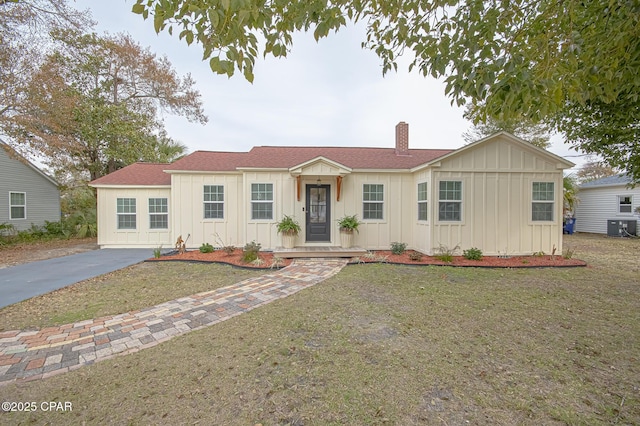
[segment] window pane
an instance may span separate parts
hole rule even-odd
[[[418,220],[424,221],[428,220],[427,215],[427,211],[428,211],[426,202],[421,202],[419,203],[418,204]]]
[[[461,202],[439,202],[439,221],[461,221]]]
[[[363,201],[383,201],[383,184],[363,184]]]
[[[426,182],[424,183],[419,183],[418,186],[418,201],[426,201],[427,199],[427,184]]]
[[[224,218],[224,203],[204,203],[204,219],[220,219]]]
[[[149,213],[168,213],[168,205],[167,198],[150,198],[149,201]]]
[[[251,184],[251,197],[252,201],[273,201],[273,184],[267,183],[266,184],[262,183],[258,184],[254,183],[255,184]]]
[[[631,213],[632,211],[632,198],[629,196],[620,196],[619,199],[619,212],[622,213]]]
[[[128,214],[122,214],[118,215],[118,229],[136,229],[136,215]]]
[[[364,203],[363,210],[363,219],[383,219],[383,203]]]
[[[150,215],[150,229],[168,229],[168,215],[164,214],[154,214]]]
[[[204,185],[204,202],[213,202],[215,201],[220,202],[224,202],[224,187],[221,185]]]
[[[21,207],[12,206],[10,210],[11,216],[10,220],[11,219],[26,219],[25,208],[26,207],[19,206]]]
[[[461,193],[462,181],[441,181],[439,184],[439,200],[451,200],[460,201],[462,200]]]
[[[118,198],[117,201],[117,213],[136,213],[136,199],[134,198]]]
[[[533,182],[533,195],[532,199],[535,201],[554,201],[554,182]]]
[[[273,216],[272,211],[272,203],[252,203],[252,219],[272,219]]]
[[[26,194],[22,193],[10,193],[10,199],[11,205],[18,206],[24,206],[25,202]]]
[[[553,221],[553,211],[554,203],[532,203],[532,221]]]

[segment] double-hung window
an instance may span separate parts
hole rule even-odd
[[[423,183],[419,183],[417,189],[418,213],[418,221],[428,221],[428,211],[427,194],[428,188],[427,181]]]
[[[632,196],[628,195],[629,196],[618,196],[618,212],[621,214],[630,214],[632,211]]]
[[[532,221],[553,221],[554,203],[554,182],[533,182],[532,191]]]
[[[363,219],[376,220],[383,220],[384,195],[384,185],[380,184],[363,184]]]
[[[439,181],[439,214],[438,221],[462,221],[462,181]]]
[[[26,193],[22,192],[10,192],[10,219],[13,220],[26,219]]]
[[[273,184],[269,183],[251,183],[251,220],[268,220],[273,219],[273,202],[274,198],[273,193]]]
[[[136,198],[117,198],[117,229],[124,230],[136,230]]]
[[[168,202],[167,198],[148,198],[149,216],[149,229],[168,229]]]
[[[204,219],[224,219],[224,186],[220,185],[204,185]]]

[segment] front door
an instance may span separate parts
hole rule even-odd
[[[311,242],[329,242],[331,237],[330,232],[331,227],[330,206],[330,185],[306,185],[306,241]]]

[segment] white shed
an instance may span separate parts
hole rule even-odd
[[[631,179],[624,174],[607,177],[586,183],[580,186],[579,197],[580,201],[576,209],[576,232],[582,232],[607,234],[610,227],[615,224],[616,229],[615,234],[624,235],[625,231],[621,231],[629,221],[636,221],[636,234],[639,229],[638,224],[639,215],[635,211],[640,205],[640,186],[630,188]]]

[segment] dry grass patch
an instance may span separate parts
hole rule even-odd
[[[129,356],[112,359],[46,380],[0,387],[0,400],[37,401],[72,401],[72,413],[0,414],[1,422],[18,423],[86,424],[101,423],[128,424],[322,425],[361,424],[472,424],[481,425],[640,424],[640,309],[638,265],[622,269],[612,252],[637,253],[639,241],[575,239],[571,241],[586,248],[575,255],[595,263],[593,267],[572,269],[500,270],[441,267],[416,267],[385,265],[353,265],[319,285],[227,321]]]

